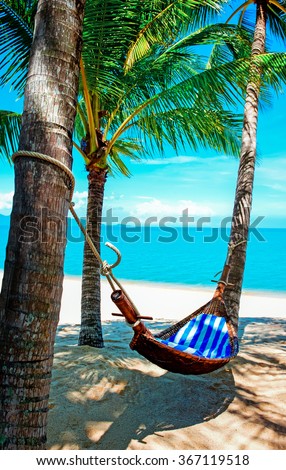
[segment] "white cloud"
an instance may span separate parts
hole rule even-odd
[[[183,164],[197,161],[200,159],[198,157],[190,156],[176,156],[172,157],[160,158],[142,160],[139,162],[133,162],[138,164],[153,165],[162,165],[179,164]]]
[[[11,192],[5,193],[0,193],[0,210],[11,210],[12,206],[12,202],[14,193],[12,190]]]
[[[148,200],[152,200],[155,199],[151,196],[135,196],[135,199]]]
[[[75,210],[79,210],[83,208],[86,209],[87,205],[88,192],[86,191],[81,192],[77,191],[76,190],[73,196],[73,201],[75,204]]]
[[[279,182],[282,181],[284,182],[286,177],[286,157],[282,158],[265,158],[257,165],[256,170],[257,177],[261,178],[265,178],[265,180],[271,184],[277,181]]]
[[[107,201],[111,201],[115,199],[116,197],[115,193],[114,192],[113,190],[109,195],[107,194],[104,195],[104,200]]]
[[[284,192],[286,192],[286,186],[281,184],[277,184],[279,183],[275,184],[264,184],[263,186],[271,189],[275,191]]]
[[[183,212],[188,208],[188,215],[191,217],[211,216],[214,215],[213,209],[209,206],[202,204],[189,200],[181,200],[173,202],[167,201],[162,201],[153,197],[152,199],[146,201],[135,205],[133,215],[134,215],[141,219],[147,217],[154,216],[159,218],[166,217],[177,217],[182,216]]]

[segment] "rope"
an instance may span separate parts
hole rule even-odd
[[[227,279],[225,276],[224,271],[227,266],[231,267],[230,266],[230,260],[234,250],[238,246],[244,243],[247,243],[247,240],[242,240],[236,243],[232,242],[229,243],[228,248],[227,255],[224,267],[225,268],[221,271],[217,272],[214,276],[215,278],[220,274],[222,273],[221,278],[218,280],[211,280],[211,282],[216,282],[214,283],[223,284],[225,287],[233,285],[228,283],[228,274],[230,273],[227,273]]]
[[[228,250],[226,262],[225,264],[228,264],[235,248],[240,245],[244,243],[247,243],[247,240],[242,240],[236,243],[232,242],[230,242],[228,246]]]
[[[30,151],[18,151],[13,154],[11,158],[13,163],[14,163],[17,158],[25,156],[34,158],[51,163],[59,168],[64,171],[69,178],[70,180],[70,199],[71,201],[73,196],[75,185],[75,179],[70,169],[64,164],[56,159],[44,154],[36,152]]]
[[[71,201],[73,196],[75,185],[75,179],[70,169],[64,164],[56,159],[44,154],[36,152],[30,151],[18,151],[12,155],[13,164],[18,157],[31,157],[43,161],[50,163],[59,168],[69,177],[70,183],[70,201]],[[99,262],[101,266],[103,266],[103,262],[95,246],[86,230],[82,224],[76,213],[74,209],[74,203],[70,202],[70,204],[69,208],[78,225],[94,255]]]
[[[80,221],[74,209],[74,204],[75,203],[71,202],[69,208],[81,231],[85,237],[86,240],[92,252],[102,267],[103,263],[103,262],[93,242],[88,233]]]
[[[239,245],[247,242],[247,240],[242,240],[236,243],[232,242],[229,243],[229,249],[231,252],[231,254],[238,245],[239,247]]]
[[[44,154],[36,152],[30,151],[17,151],[11,157],[13,164],[18,157],[29,157],[33,158],[50,163],[59,168],[69,177],[70,183],[70,203],[69,208],[74,218],[85,238],[92,252],[98,261],[101,267],[101,274],[106,277],[113,291],[117,290],[114,284],[115,283],[128,299],[133,307],[136,314],[140,317],[140,313],[135,305],[128,295],[126,291],[121,284],[116,278],[113,274],[111,267],[107,262],[102,260],[99,253],[87,231],[81,222],[74,209],[74,204],[72,201],[75,185],[75,180],[74,176],[69,168],[64,164],[56,159]]]

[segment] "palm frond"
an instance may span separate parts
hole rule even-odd
[[[105,0],[91,0],[86,3],[84,20],[83,35],[83,48],[82,55],[87,77],[89,90],[93,90],[103,94],[105,89],[105,84],[111,84],[116,80],[116,76],[121,68],[130,43],[137,33],[139,26],[140,16],[137,11],[141,8],[139,0]]]
[[[141,140],[134,138],[130,137],[126,137],[123,139],[118,139],[112,149],[112,151],[116,150],[117,153],[121,155],[129,157],[132,160],[138,160],[143,156],[146,154],[145,149]]]
[[[232,9],[234,10],[227,19],[226,22],[227,23],[236,22],[233,20],[239,13],[240,19],[239,17],[239,22],[241,22],[241,13],[247,10],[248,7],[254,3],[254,0],[247,0],[242,3],[239,3],[237,7]],[[232,5],[231,6],[232,8]]]
[[[271,86],[276,93],[280,93],[285,85],[286,83],[286,53],[266,53],[254,57],[253,62],[261,71],[261,79],[265,86]]]
[[[190,108],[178,108],[174,110],[164,111],[160,113],[148,113],[138,116],[131,129],[144,141],[144,148],[153,154],[155,150],[163,155],[164,150],[164,146],[166,142],[177,152],[180,148],[184,148],[188,145],[197,150],[202,147],[215,149],[233,155],[238,155],[240,146],[240,134],[242,126],[242,116],[233,114],[229,111],[210,107],[202,107],[199,103]]]
[[[154,9],[151,16],[149,15],[142,26],[128,51],[124,66],[126,72],[133,67],[134,63],[139,60],[147,54],[154,43],[164,44],[170,44],[179,34],[184,35],[190,30],[193,30],[206,24],[206,21],[210,19],[221,10],[223,2],[219,2],[211,0],[204,0],[198,3],[196,0],[170,1],[158,2],[157,9]]]
[[[138,161],[145,157],[146,157],[147,153],[146,149],[142,141],[133,137],[126,137],[123,139],[118,139],[113,147],[112,147],[108,157],[108,163],[110,174],[114,175],[118,173],[122,174],[127,177],[132,176],[127,166],[124,162],[122,158],[126,157],[131,160]]]
[[[130,177],[131,175],[130,171],[127,166],[120,157],[119,151],[117,150],[115,146],[114,147],[109,153],[109,159],[108,163],[109,171],[112,173],[110,174],[119,173],[127,177]]]
[[[219,106],[223,103],[230,105],[236,104],[239,97],[238,92],[238,83],[244,90],[247,82],[250,61],[243,58],[220,66],[214,69],[209,69],[192,75],[179,83],[175,83],[167,89],[161,88],[161,90],[156,89],[145,101],[138,99],[137,92],[140,93],[140,90],[133,90],[132,101],[135,100],[141,103],[123,120],[123,113],[121,117],[121,124],[111,140],[110,144],[111,146],[130,124],[134,118],[147,109],[156,114],[168,109],[185,108],[191,107],[200,100],[201,107],[208,107],[210,102]],[[124,102],[126,111],[131,109],[128,106],[128,98]]]
[[[131,141],[132,133],[137,132],[138,138],[145,142],[150,141],[150,153],[155,149],[163,151],[166,141],[176,150],[180,145],[188,144],[195,148],[203,145],[233,153],[237,151],[237,136],[239,132],[239,118],[226,111],[227,107],[236,105],[240,95],[239,88],[244,91],[249,75],[250,31],[230,25],[217,24],[201,27],[198,31],[194,31],[195,24],[203,23],[209,13],[217,11],[219,2],[213,1],[198,2],[194,0],[155,0],[148,2],[137,0],[87,0],[84,31],[83,59],[87,81],[85,97],[88,89],[90,105],[89,113],[94,113],[94,127],[99,127],[98,111],[108,110],[110,117],[107,123],[105,138],[109,135],[110,166],[128,176],[128,170],[122,158],[141,158],[148,149],[137,142]],[[266,84],[273,86],[277,91],[286,78],[282,70],[286,57],[274,58],[266,55],[259,63]],[[81,88],[74,137],[80,141],[90,129],[87,117],[86,101],[81,98],[83,89]],[[218,44],[220,49],[207,70],[201,55],[194,52],[194,47],[214,44]],[[123,70],[129,52],[140,35],[148,42],[138,53],[139,43],[131,68]],[[202,11],[206,11],[204,19],[197,17]],[[171,13],[158,14],[164,8]],[[186,18],[191,9],[193,17]],[[173,34],[165,35],[171,28]],[[183,31],[189,32],[182,38]],[[122,139],[123,134],[128,137]]]
[[[139,121],[144,122],[144,132],[153,141],[158,140],[157,146],[162,152],[164,141],[176,148],[177,142],[184,143],[175,136],[179,136],[191,145],[195,147],[195,141],[188,140],[190,131],[187,120],[176,121],[170,118],[170,122],[164,124],[163,119],[161,125],[154,116],[162,116],[167,112],[175,115],[177,111],[183,108],[193,110],[196,103],[200,103],[200,110],[208,110],[211,102],[213,108],[222,112],[225,106],[236,105],[239,99],[238,86],[244,91],[249,78],[249,70],[252,62],[251,58],[238,60],[195,74],[180,83],[175,83],[167,89],[163,88],[155,93],[149,89],[149,97],[143,101],[147,90],[134,89],[131,97],[124,100],[124,106],[117,115],[118,128],[115,119],[113,125],[114,132],[109,144],[111,148],[118,138],[131,129],[138,127]],[[286,82],[286,53],[259,55],[253,59],[255,65],[262,72],[262,82],[273,87],[278,92],[281,88],[281,84]],[[211,146],[218,145],[210,133],[209,142]],[[268,97],[263,84],[262,97],[267,102]],[[218,139],[222,139],[225,134],[218,134]],[[173,128],[172,133],[168,135],[168,129]],[[232,130],[233,136],[237,132],[237,128]],[[207,123],[208,113],[203,116]],[[141,127],[140,139],[144,134]],[[183,123],[185,131],[181,132]],[[140,105],[134,106],[136,101]],[[211,129],[215,129],[211,123]]]
[[[237,57],[242,55],[247,56],[251,45],[251,37],[250,32],[245,29],[235,25],[222,23],[218,23],[211,25],[209,25],[185,36],[180,40],[176,42],[166,50],[169,51],[176,50],[189,47],[218,44],[228,44],[232,46]]]
[[[0,113],[0,157],[7,159],[11,164],[11,155],[17,151],[18,147],[21,125],[21,114],[16,113],[11,111],[1,110]]]
[[[216,40],[214,45],[211,51],[206,68],[216,67],[224,63],[237,59],[245,57],[246,58],[250,56],[251,52],[252,36],[250,31],[245,28],[241,28],[240,26],[232,25],[222,25],[222,30],[224,33],[225,38],[222,37],[220,41]],[[231,34],[229,36],[229,30],[224,27],[229,26]]]
[[[229,86],[225,85],[225,90],[233,88],[235,79],[232,72],[231,81],[227,81],[226,74],[218,80],[219,74],[216,78],[217,83],[212,82],[208,84],[208,78],[201,74],[205,68],[201,55],[196,55],[190,45],[208,44],[217,39],[220,44],[228,40],[228,45],[234,49],[242,36],[244,40],[244,48],[247,52],[243,51],[243,45],[238,46],[236,54],[242,57],[250,55],[251,44],[246,32],[234,26],[222,25],[222,28],[212,25],[189,35],[185,38],[175,42],[172,46],[164,48],[159,46],[153,46],[150,55],[141,59],[134,66],[121,80],[121,98],[116,100],[116,107],[110,114],[110,120],[108,127],[112,126],[112,120],[119,118],[121,122],[134,111],[137,115],[136,104],[145,102],[149,105],[152,101],[156,101],[158,95],[162,94],[171,97],[176,97],[171,91],[173,87],[180,89],[180,95],[176,101],[180,107],[180,99],[187,99],[182,97],[188,95],[189,103],[198,92],[195,87],[188,86],[190,80],[201,80],[203,90],[210,99],[211,88],[218,89],[217,85],[221,84],[219,93],[222,95],[222,81],[230,82]],[[224,96],[229,102],[234,103],[234,97],[229,92]],[[126,111],[125,116],[121,115],[120,110],[123,102]],[[245,75],[243,86],[247,83]],[[247,67],[244,67],[244,75],[247,71]],[[228,39],[228,31],[232,32]],[[234,52],[228,58],[233,58]],[[223,63],[227,62],[226,57]],[[174,108],[175,102],[171,107]]]
[[[268,21],[271,32],[274,37],[279,41],[285,44],[286,40],[286,7],[281,3],[282,11],[278,6],[280,2],[270,2],[268,5]]]
[[[25,80],[28,68],[29,58],[33,35],[32,29],[26,21],[17,13],[17,9],[10,8],[9,3],[17,3],[17,2],[8,2],[0,1],[0,54],[1,56],[0,69],[2,73],[0,77],[0,86],[3,86],[11,81],[11,88],[21,94],[23,91],[25,84]],[[32,11],[36,4],[36,1],[31,5]],[[21,2],[18,2],[18,6],[21,6]],[[29,15],[27,15],[30,19],[31,24],[31,19]]]

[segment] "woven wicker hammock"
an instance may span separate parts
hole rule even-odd
[[[134,335],[130,345],[131,349],[135,350],[153,363],[168,371],[187,375],[192,374],[196,375],[209,373],[223,366],[238,354],[238,341],[235,328],[227,312],[223,297],[223,293],[227,282],[230,266],[226,265],[219,281],[213,297],[209,302],[184,319],[166,329],[159,334],[153,335],[141,320],[147,317],[139,316],[130,299],[122,290],[116,290],[111,294],[111,298],[134,331]]]

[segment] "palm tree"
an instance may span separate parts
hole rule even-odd
[[[214,2],[201,2],[200,9],[194,1],[176,2],[154,2],[151,10],[149,3],[134,1],[101,2],[100,10],[96,1],[88,1],[86,7],[83,38],[84,42],[81,66],[82,96],[78,103],[77,132],[81,145],[74,144],[83,157],[88,171],[89,190],[87,214],[87,225],[98,251],[104,188],[107,175],[114,168],[126,175],[129,171],[120,156],[125,155],[133,159],[141,151],[147,152],[147,137],[158,150],[163,151],[163,142],[167,142],[176,150],[180,144],[188,143],[194,148],[204,145],[232,153],[236,150],[236,138],[234,134],[238,123],[229,111],[225,111],[220,101],[223,91],[229,102],[233,102],[230,91],[224,82],[230,83],[231,68],[221,66],[219,71],[205,70],[200,58],[189,49],[193,46],[231,40],[235,56],[242,43],[247,44],[247,38],[237,29],[215,25],[192,31],[198,24],[200,18],[206,19],[206,13],[213,12]],[[100,280],[99,267],[87,244],[85,243],[82,291],[82,322],[79,344],[87,344],[99,347],[103,346],[100,316]],[[23,63],[32,34],[28,24],[23,24],[24,11],[18,11],[16,16],[9,8],[4,11],[3,17],[13,28],[9,52],[15,44],[18,50],[19,38],[17,30],[24,31],[20,57]],[[13,77],[12,68],[4,79]],[[19,79],[14,85],[20,89],[21,83]],[[144,140],[144,148],[139,143],[139,139]],[[105,27],[112,23],[112,29]]]
[[[286,41],[286,2],[282,0],[249,0],[239,6],[232,14],[227,21],[228,24],[239,13],[238,25],[249,27],[249,18],[246,14],[248,6],[256,4],[256,15],[249,73],[249,77],[246,89],[245,98],[244,118],[238,175],[233,212],[230,240],[233,245],[240,243],[234,251],[231,257],[232,269],[229,282],[234,285],[226,290],[225,297],[234,321],[237,325],[242,285],[246,259],[247,239],[249,229],[256,156],[258,112],[259,97],[262,84],[270,80],[263,72],[259,57],[267,57],[265,50],[267,26],[274,36]],[[281,61],[279,77],[285,81],[286,71],[285,62]],[[285,56],[281,55],[281,59]]]
[[[77,136],[82,145],[74,144],[84,159],[88,173],[89,189],[87,216],[87,226],[98,249],[99,243],[102,205],[105,181],[108,174],[116,170],[128,175],[128,169],[121,157],[138,158],[142,152],[147,153],[149,140],[151,153],[156,148],[162,151],[164,142],[168,142],[176,150],[180,144],[186,143],[196,148],[200,145],[210,146],[233,154],[236,150],[236,124],[232,114],[223,108],[223,103],[233,104],[236,100],[235,83],[244,86],[244,78],[248,65],[247,58],[249,54],[248,39],[243,30],[229,25],[214,25],[197,29],[199,21],[204,21],[216,5],[212,2],[201,2],[200,9],[194,1],[174,2],[153,2],[150,9],[150,2],[126,1],[100,1],[100,10],[98,1],[88,0],[84,23],[84,42],[81,66],[81,94],[78,105],[77,124]],[[79,342],[99,347],[103,346],[100,317],[99,267],[86,244],[84,259],[82,298],[82,325]],[[207,66],[193,53],[192,46],[215,43],[227,44],[231,53]],[[10,47],[19,50],[17,23],[7,13],[5,19],[14,26]],[[18,29],[25,31],[20,57],[23,61],[28,42],[27,26]],[[277,59],[273,56],[264,61],[268,67],[277,68]],[[20,79],[14,85],[20,89]],[[14,76],[10,68],[10,79]]]
[[[59,316],[63,277],[63,266],[65,243],[65,226],[70,192],[67,179],[59,169],[36,159],[26,157],[15,160],[15,191],[0,302],[0,375],[1,379],[0,396],[1,401],[0,420],[0,448],[5,449],[44,449],[46,438],[46,426],[55,334]],[[36,25],[31,52],[31,57],[25,90],[25,103],[18,150],[44,153],[71,167],[72,136],[76,108],[84,1],[63,2],[39,0],[36,18]],[[31,240],[31,232],[27,231],[29,223],[41,228],[40,235]],[[59,233],[53,228],[56,220]],[[61,244],[58,237],[61,233]]]
[[[225,40],[235,28],[230,27],[224,28],[225,38],[217,25],[205,27],[190,33],[190,24],[183,23],[185,36],[181,40],[182,26],[176,35],[174,25],[171,38],[168,34],[171,18],[160,11],[147,15],[145,11],[135,16],[141,27],[130,31],[130,26],[122,27],[121,6],[116,10],[111,2],[105,2],[104,16],[88,2],[85,16],[84,42],[82,58],[82,98],[78,106],[78,136],[83,137],[80,149],[86,162],[89,183],[87,217],[87,225],[98,251],[105,182],[108,174],[115,169],[128,176],[129,172],[121,156],[137,159],[142,153],[163,152],[163,142],[168,142],[176,151],[180,145],[189,144],[194,148],[205,145],[231,153],[235,153],[237,124],[230,112],[225,111],[217,95],[224,91],[229,100],[233,102],[231,95],[224,83],[226,72],[223,68],[213,76],[210,70],[206,71],[200,58],[190,50],[192,46]],[[99,347],[103,346],[100,317],[100,290],[94,287],[100,284],[99,264],[85,242],[82,287],[82,317],[79,343]],[[110,35],[102,26],[107,19],[114,26]],[[237,43],[247,39],[236,31],[232,40]],[[192,14],[196,9],[190,9],[188,19]],[[163,42],[163,32],[169,39]],[[129,37],[124,31],[129,31]]]

